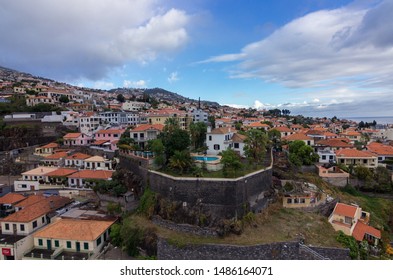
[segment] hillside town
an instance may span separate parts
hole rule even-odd
[[[232,235],[241,237],[243,232],[255,227],[264,228],[258,217],[268,213],[297,213],[295,215],[315,215],[328,230],[331,241],[320,240],[320,244],[311,243],[318,239],[311,229],[288,230],[282,240],[257,240],[257,243],[295,242],[297,252],[292,259],[391,259],[393,252],[391,245],[393,236],[392,191],[393,169],[393,125],[359,122],[337,118],[314,118],[294,115],[287,109],[271,109],[235,108],[220,105],[214,101],[194,100],[160,89],[138,89],[124,88],[107,91],[73,86],[0,67],[0,176],[0,260],[29,260],[33,259],[72,260],[105,259],[117,249],[116,259],[139,256],[165,259],[170,258],[163,245],[169,239],[158,230],[131,227],[127,215],[131,213],[142,216],[156,227],[181,232],[188,232],[224,239]],[[377,212],[368,199],[384,199],[382,214]],[[139,233],[139,239],[131,245],[127,237]],[[283,259],[271,251],[260,257]],[[338,251],[321,250],[322,247],[333,247]],[[148,243],[152,235],[155,241]],[[125,232],[128,225],[130,232]]]

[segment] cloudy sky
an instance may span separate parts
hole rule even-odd
[[[13,0],[0,2],[0,65],[77,85],[107,89],[117,87],[161,87],[195,99],[201,98],[235,106],[262,108],[277,108],[286,109],[309,116],[393,116],[393,0],[268,0],[264,1],[244,0],[195,0],[191,1],[177,0]]]

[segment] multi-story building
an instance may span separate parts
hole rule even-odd
[[[164,125],[160,124],[156,124],[152,125],[148,124],[145,124],[138,126],[130,131],[130,138],[134,139],[134,141],[138,144],[141,149],[144,149],[148,141],[156,139],[157,137],[163,129]]]
[[[108,124],[116,126],[125,125],[132,125],[134,126],[140,123],[140,119],[139,114],[131,112],[101,112],[99,115],[103,125]]]
[[[192,116],[188,113],[184,111],[173,109],[164,109],[160,110],[153,110],[146,114],[147,120],[148,120],[148,124],[160,124],[165,125],[166,120],[170,118],[173,118],[177,120],[181,129],[186,130],[188,130],[190,125],[191,124],[193,120]]]
[[[144,102],[131,101],[127,101],[122,104],[122,110],[127,111],[140,111],[144,109],[148,109],[152,106],[148,103]]]

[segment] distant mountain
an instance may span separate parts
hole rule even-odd
[[[141,89],[133,88],[117,88],[106,91],[110,93],[121,94],[125,96],[132,95],[138,96],[146,94],[160,100],[171,102],[186,103],[194,103],[198,102],[198,100],[185,97],[177,93],[172,92],[161,88]],[[34,79],[38,79],[44,82],[52,82],[66,85],[66,83],[62,83],[54,81],[50,79],[35,76],[31,74],[20,72],[19,71],[0,66],[0,79],[15,81],[19,78]],[[220,107],[219,103],[211,101],[201,100],[201,103],[209,106],[213,106]]]
[[[185,97],[177,93],[172,92],[161,88],[141,89],[123,88],[116,88],[118,89],[113,89],[108,92],[115,93],[120,94],[120,93],[126,96],[129,95],[135,95],[137,96],[147,94],[145,95],[151,96],[157,99],[164,100],[170,102],[186,103],[190,103],[192,102],[197,104],[198,100]],[[201,103],[206,105],[209,106],[213,106],[220,107],[219,103],[211,101],[201,100]]]

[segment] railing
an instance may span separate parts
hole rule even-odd
[[[299,243],[299,250],[303,250],[312,255],[318,260],[329,260],[329,258],[325,258],[324,256],[307,246],[301,243]]]

